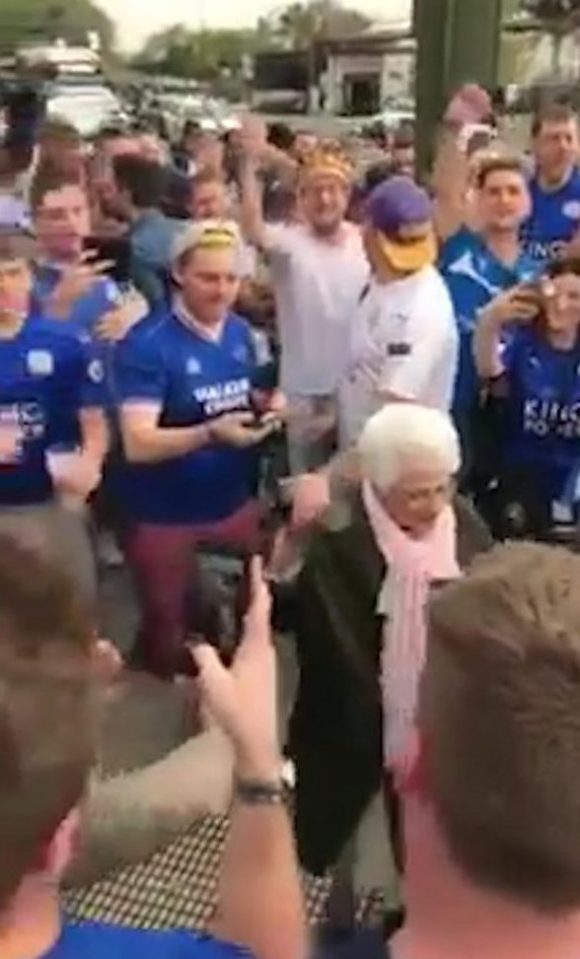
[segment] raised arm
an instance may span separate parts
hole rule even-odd
[[[197,647],[195,654],[201,673],[200,679],[208,706],[234,746],[237,797],[234,803],[230,833],[223,861],[214,931],[222,939],[247,947],[257,959],[304,959],[308,953],[307,928],[298,866],[289,818],[281,796],[280,779],[281,760],[278,743],[275,654],[271,638],[270,615],[271,603],[267,587],[263,581],[261,564],[255,560],[252,571],[252,603],[245,623],[244,634],[233,667],[228,673],[211,647]]]
[[[478,374],[483,379],[495,379],[505,371],[501,353],[502,331],[505,324],[517,322],[524,324],[534,320],[538,313],[538,303],[531,291],[519,286],[497,296],[479,314],[475,330],[473,345],[475,362]]]
[[[458,231],[465,223],[465,202],[469,181],[470,165],[467,153],[467,142],[462,143],[463,135],[468,132],[468,128],[488,126],[492,112],[492,104],[488,93],[482,88],[474,84],[466,84],[457,91],[451,99],[445,112],[444,123],[438,138],[436,155],[433,169],[432,184],[435,200],[435,222],[439,237],[443,242]]]
[[[240,211],[242,231],[247,242],[261,249],[265,248],[266,242],[266,226],[263,215],[263,200],[262,187],[258,178],[258,166],[255,158],[245,153],[241,163],[241,207]]]
[[[439,239],[445,241],[463,226],[465,218],[465,197],[467,193],[469,165],[466,157],[459,149],[456,136],[451,130],[442,130],[439,136],[431,183],[434,196],[435,225]]]
[[[501,359],[501,334],[503,325],[492,303],[489,307],[480,313],[475,331],[473,343],[475,363],[479,377],[484,380],[496,378],[503,373],[503,365]]]
[[[259,170],[274,170],[281,181],[288,184],[294,181],[297,169],[297,163],[282,151],[268,143],[264,121],[260,117],[248,116],[244,120],[241,132],[242,148],[241,175],[241,220],[243,233],[247,241],[262,249],[266,249],[268,245],[267,227],[263,215],[263,191],[259,176]]]

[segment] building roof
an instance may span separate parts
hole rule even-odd
[[[390,49],[394,46],[413,47],[415,43],[412,33],[412,22],[408,19],[397,18],[397,19],[376,21],[361,31],[348,37],[329,39],[324,41],[324,46],[329,52],[340,53],[350,53],[379,52]]]

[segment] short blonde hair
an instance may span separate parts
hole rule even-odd
[[[367,421],[359,440],[358,448],[363,474],[375,486],[382,492],[386,492],[394,486],[415,463],[428,461],[448,472],[450,476],[458,472],[461,464],[460,442],[457,432],[449,416],[438,410],[411,403],[389,403]]]

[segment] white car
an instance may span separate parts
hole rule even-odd
[[[403,124],[414,124],[416,117],[415,106],[412,101],[394,99],[391,101],[386,101],[381,111],[372,117],[368,121],[370,125],[381,124],[388,130],[395,130]]]
[[[120,101],[108,87],[98,84],[92,85],[84,84],[77,86],[71,84],[55,85],[51,91],[47,103],[47,113],[51,116],[57,116],[70,122],[85,139],[96,135],[107,123],[126,120],[127,118]]]

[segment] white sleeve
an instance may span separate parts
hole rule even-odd
[[[285,259],[291,256],[294,246],[294,231],[292,227],[282,223],[267,223],[264,228],[264,250],[270,259],[274,260]]]
[[[449,333],[442,322],[434,323],[431,317],[423,315],[417,315],[400,329],[397,341],[393,340],[387,344],[383,365],[377,386],[380,393],[387,393],[403,400],[415,400],[424,395],[432,378],[434,366],[450,343]]]

